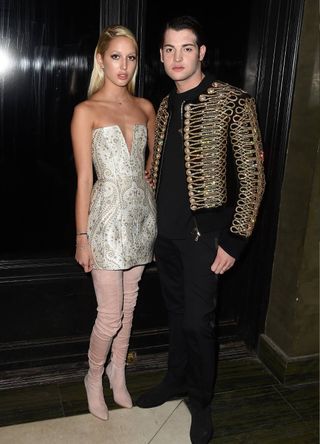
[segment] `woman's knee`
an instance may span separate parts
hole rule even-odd
[[[95,329],[96,329],[99,336],[106,337],[114,337],[117,333],[121,327],[122,323],[122,321],[120,317],[115,318],[110,316],[110,315],[103,313],[98,313],[95,323]]]

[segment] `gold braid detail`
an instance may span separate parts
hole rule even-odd
[[[230,126],[230,133],[240,186],[237,203],[234,216],[231,227],[231,232],[239,234],[247,237],[251,235],[253,229],[255,224],[258,211],[264,191],[265,185],[265,179],[263,165],[263,154],[260,130],[257,121],[256,109],[254,99],[249,97],[240,99]]]
[[[235,213],[230,228],[231,232],[247,237],[251,236],[264,189],[264,175],[263,171],[261,138],[256,116],[254,101],[244,91],[216,81],[206,93],[199,96],[199,103],[185,105],[184,134],[185,160],[190,206],[193,211],[201,209],[220,207],[227,202],[227,154],[229,129],[239,184],[239,190]]]
[[[235,212],[230,229],[232,233],[247,237],[251,235],[255,222],[265,186],[261,137],[256,114],[255,101],[242,90],[221,82],[214,82],[205,94],[199,95],[199,102],[187,104],[184,109],[184,135],[185,161],[190,207],[193,211],[209,208],[219,208],[227,202],[227,164],[228,134],[231,143],[237,174],[239,189]],[[152,172],[153,186],[155,190],[159,172],[159,168],[169,115],[168,110],[168,95],[160,105],[157,116],[154,157]]]
[[[159,172],[159,166],[162,153],[163,144],[165,136],[167,124],[168,119],[169,115],[167,110],[168,106],[168,100],[169,96],[166,96],[162,101],[160,105],[157,113],[155,138],[153,159],[152,170],[151,168],[152,186],[154,190],[155,190]]]
[[[189,194],[190,206],[192,210],[196,210],[204,208],[214,208],[219,207],[227,201],[226,176],[227,139],[229,121],[235,106],[234,102],[238,97],[229,95],[227,98],[220,94],[213,94],[215,88],[210,88],[207,95],[203,94],[199,97],[200,103],[186,105],[185,109],[184,134],[185,156],[185,162]]]

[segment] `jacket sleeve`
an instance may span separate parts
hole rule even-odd
[[[222,234],[221,245],[226,251],[234,257],[238,257],[241,251],[246,244],[247,238],[251,236],[256,220],[265,187],[265,178],[263,160],[263,153],[260,130],[258,123],[255,103],[254,99],[247,95],[240,97],[235,107],[234,111],[230,124],[230,138],[232,147],[238,182],[238,192],[235,209],[229,230]]]

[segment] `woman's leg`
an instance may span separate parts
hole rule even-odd
[[[108,410],[104,398],[103,392],[102,377],[107,356],[111,346],[113,338],[121,327],[121,323],[123,299],[122,271],[102,270],[93,270],[92,275],[97,301],[97,315],[90,339],[88,355],[89,363],[89,371],[85,378],[85,384],[90,412],[99,418],[104,420],[108,420]]]
[[[132,407],[132,402],[131,397],[127,390],[125,378],[125,366],[128,349],[134,312],[138,294],[139,284],[144,268],[144,266],[137,266],[123,272],[123,292],[124,296],[122,325],[114,339],[112,347],[111,361],[107,368],[107,373],[113,390],[113,394],[115,402],[120,405],[128,408]]]

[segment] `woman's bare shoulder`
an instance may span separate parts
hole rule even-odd
[[[81,113],[92,112],[96,105],[94,101],[89,99],[87,99],[75,105],[74,110]]]
[[[147,115],[153,114],[155,112],[153,104],[148,99],[140,97],[135,97],[136,103]]]
[[[77,120],[81,120],[85,119],[93,122],[96,118],[97,112],[98,114],[97,102],[93,100],[88,99],[79,103],[74,107],[73,118],[76,118]]]

